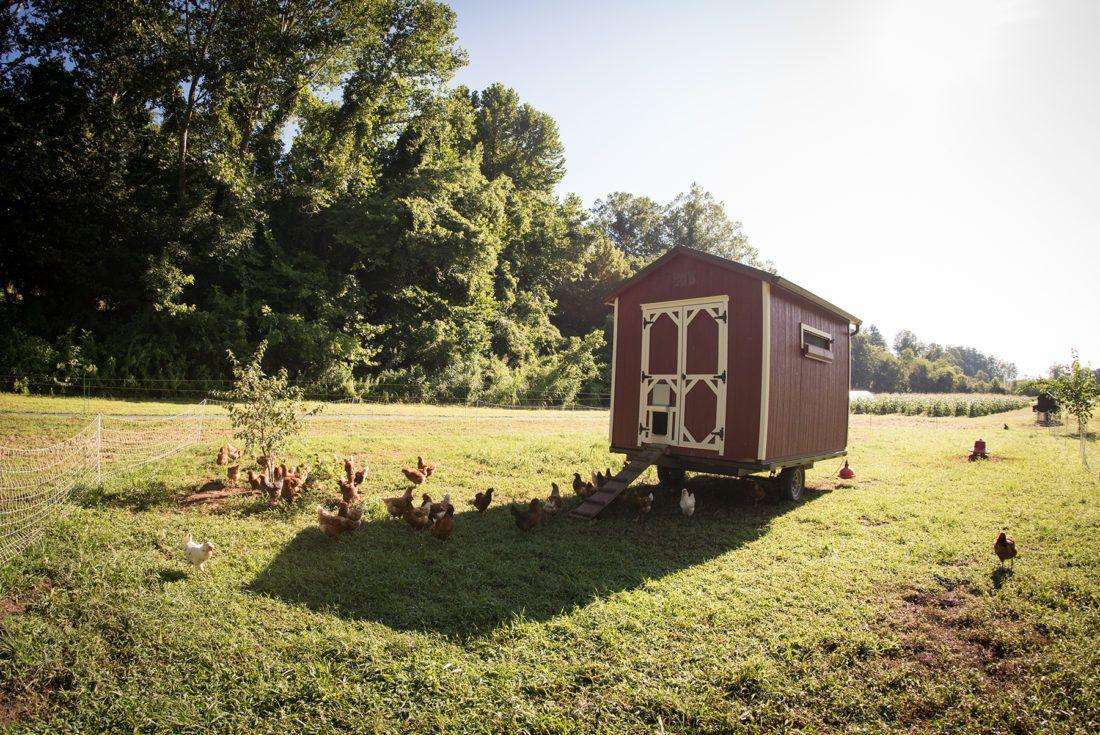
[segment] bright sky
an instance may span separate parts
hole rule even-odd
[[[1100,366],[1100,19],[1100,0],[810,0],[702,2],[455,0],[460,41],[471,60],[455,81],[476,88],[501,80],[558,121],[570,168],[561,192],[577,192],[587,203],[618,189],[666,201],[696,181],[715,194],[781,274],[882,328],[888,339],[901,328],[913,329],[924,341],[970,345],[1016,363],[1022,376],[1041,374],[1053,362],[1067,362],[1074,346],[1095,367]]]

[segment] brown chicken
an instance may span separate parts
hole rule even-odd
[[[258,479],[259,490],[266,495],[267,495],[270,500],[275,500],[278,496],[279,492],[274,485],[268,482],[265,475],[261,474]]]
[[[337,538],[345,532],[357,529],[361,524],[362,506],[351,509],[341,501],[339,513],[335,515],[325,510],[321,505],[317,506],[319,528],[326,535],[332,538]]]
[[[634,497],[634,505],[635,509],[638,514],[637,518],[639,519],[651,512],[654,496],[652,492],[644,495],[636,493]]]
[[[586,484],[581,478],[579,472],[575,472],[573,477],[572,486],[574,493],[579,497],[584,497],[583,491],[584,492]]]
[[[431,528],[431,535],[440,540],[445,540],[449,539],[453,532],[454,526],[454,505],[449,505],[442,517],[435,521]]]
[[[361,501],[361,497],[355,485],[343,478],[338,481],[343,502],[348,503],[349,505],[357,503]]]
[[[344,458],[343,465],[345,476],[346,481],[350,483],[354,483],[354,467],[352,461],[348,458]]]
[[[418,470],[426,477],[430,477],[433,475],[435,468],[434,464],[426,464],[422,456],[418,456]]]
[[[289,504],[294,502],[298,497],[301,491],[301,482],[297,477],[290,476],[282,478],[282,487],[280,493],[280,497]]]
[[[557,484],[552,482],[552,488],[551,493],[545,502],[543,508],[543,513],[548,516],[553,516],[562,508],[562,498],[560,494],[560,490]]]
[[[527,510],[518,510],[515,505],[511,505],[510,509],[515,521],[516,525],[520,530],[529,531],[542,521],[542,509],[543,505],[541,500],[535,498],[530,501]]]
[[[366,477],[367,473],[367,468],[365,467],[355,471],[353,478],[353,483],[357,488],[363,483]]]
[[[1016,545],[1012,536],[1009,536],[1003,531],[999,533],[994,545],[994,551],[1001,563],[1002,568],[1005,562],[1014,559],[1017,555]]]
[[[229,444],[228,443],[225,447],[229,459],[233,461],[239,460],[243,455],[243,450],[238,449]]]
[[[412,506],[412,489],[408,488],[402,496],[382,498],[388,512],[394,517],[402,517],[407,509]]]
[[[573,487],[574,491],[578,497],[583,499],[588,497],[595,493],[597,487],[591,482],[583,481],[580,477],[579,473],[574,473]]]
[[[434,502],[430,504],[429,511],[430,518],[433,522],[437,521],[444,516],[448,508],[453,508],[450,499],[450,493],[444,495],[443,499],[439,502]]]
[[[606,479],[601,471],[597,470],[596,472],[592,474],[592,478],[591,482],[597,489],[602,487],[606,483]]]
[[[417,507],[410,505],[404,512],[403,517],[410,527],[416,530],[422,530],[428,527],[431,523],[427,507]]]
[[[219,451],[216,459],[216,463],[221,466],[228,465],[229,460],[229,456],[228,451],[226,446],[223,446]]]
[[[227,470],[227,477],[231,485],[236,486],[239,480],[240,474],[240,464],[231,466]]]
[[[425,481],[426,477],[424,473],[419,470],[409,470],[403,468],[401,471],[406,478],[415,485],[420,485]]]
[[[257,476],[253,470],[249,469],[247,472],[247,480],[252,491],[258,493],[261,489],[261,484],[262,476]]]
[[[475,507],[480,513],[484,513],[488,508],[492,501],[492,496],[494,489],[490,487],[484,492],[477,492],[473,500],[469,501],[469,504]]]

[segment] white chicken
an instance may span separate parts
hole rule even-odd
[[[695,496],[684,487],[681,491],[681,496],[679,504],[682,511],[686,517],[691,518],[695,510]]]
[[[214,544],[208,540],[202,544],[198,544],[192,541],[192,536],[189,531],[185,536],[183,548],[184,554],[188,562],[195,566],[201,571],[205,571],[205,563],[210,559],[214,552],[215,548]]]

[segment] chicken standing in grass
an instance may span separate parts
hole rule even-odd
[[[492,495],[495,489],[491,487],[484,492],[478,492],[473,500],[469,501],[469,504],[475,507],[479,513],[484,513],[488,508],[492,501]]]
[[[435,465],[426,463],[425,462],[422,456],[418,456],[418,470],[426,477],[424,478],[431,477],[434,473]]]
[[[420,485],[425,481],[426,477],[420,470],[411,470],[403,468],[402,472],[406,479],[415,485]]]
[[[681,497],[679,503],[681,510],[686,518],[691,518],[693,515],[696,507],[696,503],[694,494],[688,492],[687,488],[682,488],[681,493]]]
[[[239,480],[240,474],[240,464],[230,466],[227,470],[227,479],[232,486],[236,486]]]
[[[257,476],[253,470],[249,469],[247,473],[247,479],[250,487],[253,492],[260,492],[261,488],[261,481],[265,479],[261,476]]]
[[[192,541],[192,535],[189,531],[185,537],[183,547],[184,554],[187,561],[197,568],[202,572],[205,572],[205,564],[212,556],[216,547],[211,541],[207,540],[202,544],[198,544]]]
[[[439,519],[435,521],[431,528],[431,535],[440,540],[445,540],[449,539],[453,532],[454,526],[454,509],[453,505],[448,505],[446,511]]]
[[[319,529],[326,535],[335,539],[344,533],[359,528],[363,510],[361,505],[351,508],[344,501],[340,501],[338,514],[333,514],[325,510],[320,504],[317,507]]]
[[[638,493],[634,495],[634,505],[635,509],[638,514],[636,520],[639,520],[651,511],[654,498],[654,494],[651,492],[645,495]]]
[[[296,476],[283,476],[281,482],[280,496],[288,505],[296,501],[301,491],[301,482]]]
[[[383,498],[383,502],[391,516],[398,518],[402,517],[407,509],[412,506],[412,489],[408,488],[402,496]]]
[[[526,510],[519,510],[514,504],[509,507],[515,520],[516,525],[520,530],[529,531],[541,522],[542,518],[542,501],[537,498],[531,500]]]
[[[549,516],[555,515],[562,508],[562,499],[559,487],[556,483],[552,482],[552,488],[551,493],[543,505],[543,513]]]
[[[228,465],[229,461],[229,456],[228,451],[226,446],[222,446],[220,449],[216,459],[216,464],[223,466]]]
[[[429,514],[429,510],[427,506],[416,507],[410,504],[404,513],[403,518],[409,526],[416,530],[422,530],[428,527],[431,523]]]
[[[450,500],[450,493],[444,495],[443,499],[439,503],[434,502],[429,505],[429,517],[434,522],[438,520],[444,516],[448,508],[453,507]]]
[[[350,505],[360,502],[361,498],[356,485],[345,479],[340,479],[338,482],[342,498],[342,500]]]
[[[1017,555],[1017,549],[1013,537],[1008,535],[1003,531],[999,533],[994,545],[994,552],[999,559],[1003,568],[1005,561],[1013,560]]]

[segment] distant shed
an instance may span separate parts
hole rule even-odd
[[[855,316],[775,274],[685,247],[676,247],[616,288],[606,299],[614,308],[614,327],[610,437],[611,450],[633,458],[657,445],[665,447],[657,463],[663,481],[676,481],[686,469],[740,475],[789,467],[809,467],[815,461],[846,454],[850,371],[850,339],[862,323]]]

